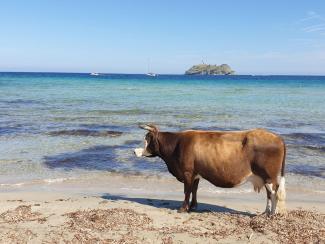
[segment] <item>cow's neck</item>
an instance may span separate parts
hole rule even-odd
[[[176,177],[179,181],[183,182],[182,175],[181,171],[180,171],[178,159],[179,159],[179,138],[176,133],[166,132],[160,132],[158,133],[159,153],[159,157],[163,159],[167,166],[169,172]]]
[[[172,157],[173,156],[177,145],[178,139],[175,133],[167,132],[159,132],[158,135],[159,151],[160,155],[159,156],[164,160],[166,160]]]

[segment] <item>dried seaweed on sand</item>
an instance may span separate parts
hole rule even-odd
[[[42,222],[46,221],[46,218],[43,218],[39,217],[43,214],[36,212],[32,212],[31,207],[31,205],[23,205],[19,206],[13,210],[9,210],[5,212],[0,215],[0,219],[4,222],[9,223],[16,223],[30,221],[35,221]]]

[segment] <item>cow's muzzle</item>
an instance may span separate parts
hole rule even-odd
[[[134,152],[137,157],[141,157],[145,155],[143,155],[144,149],[142,148],[136,148],[134,151]]]

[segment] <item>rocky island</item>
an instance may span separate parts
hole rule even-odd
[[[186,75],[231,75],[235,73],[228,64],[217,65],[203,64],[198,64],[200,65],[195,65],[185,72]]]

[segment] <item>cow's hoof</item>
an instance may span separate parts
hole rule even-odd
[[[271,210],[270,209],[266,209],[261,215],[271,216],[269,215],[271,215]]]
[[[274,210],[273,212],[271,211],[266,211],[268,210],[264,211],[261,215],[263,215],[267,217],[271,217],[271,216],[275,215],[275,214]]]
[[[277,209],[275,213],[279,215],[286,216],[287,214],[287,213],[286,209]]]
[[[195,204],[190,206],[190,211],[196,211],[198,206],[199,205]]]
[[[180,213],[187,213],[189,211],[188,208],[181,207],[180,210],[179,208],[177,212]]]

